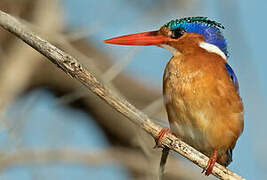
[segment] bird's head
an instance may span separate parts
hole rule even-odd
[[[226,57],[228,55],[227,50],[227,46],[226,41],[222,34],[221,29],[225,29],[221,24],[214,21],[210,20],[206,17],[188,17],[185,18],[173,20],[169,22],[162,26],[159,30],[128,35],[118,37],[110,39],[103,41],[106,43],[122,45],[132,45],[143,46],[154,45],[158,46],[163,47],[169,50],[174,54],[177,52],[182,52],[189,49],[188,47],[191,47],[196,45],[201,47],[209,51],[212,51]]]

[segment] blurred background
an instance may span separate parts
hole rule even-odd
[[[94,0],[87,1],[57,0],[1,0],[0,9],[15,16],[23,21],[35,32],[75,57],[114,91],[123,96],[138,108],[142,110],[162,126],[168,126],[166,114],[162,101],[162,79],[164,68],[171,56],[166,50],[155,47],[137,47],[111,46],[103,43],[104,39],[120,35],[145,31],[156,30],[170,20],[187,16],[207,16],[221,23],[226,27],[224,33],[227,39],[230,55],[229,62],[233,68],[239,80],[240,92],[245,108],[245,127],[244,132],[238,141],[233,156],[233,161],[229,167],[233,171],[247,179],[267,179],[267,149],[266,132],[267,92],[266,73],[267,62],[264,56],[266,39],[265,32],[267,28],[266,19],[266,0],[226,0],[222,1],[206,0]],[[87,90],[80,84],[62,72],[38,53],[4,30],[0,28],[0,179],[8,180],[19,179],[23,180],[32,179],[112,179],[116,180],[145,179],[157,179],[158,168],[161,153],[160,149],[153,149],[154,143],[152,138],[108,106],[101,100]],[[206,177],[201,174],[201,169],[179,155],[172,153],[167,162],[165,180],[216,179],[212,176]]]

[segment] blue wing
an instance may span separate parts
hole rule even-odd
[[[238,91],[239,87],[239,86],[237,78],[233,70],[228,63],[225,63],[225,66],[228,74],[231,78],[233,82],[237,89]]]

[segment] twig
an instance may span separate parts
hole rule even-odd
[[[122,57],[123,60],[121,61],[116,62],[116,63],[109,68],[101,77],[101,79],[103,79],[105,83],[111,82],[111,81],[117,77],[119,73],[121,73],[124,68],[125,70],[125,68],[130,62],[137,53],[139,49],[133,48],[130,52],[129,54],[128,52],[126,57]]]
[[[137,109],[132,105],[124,99],[115,94],[103,84],[98,81],[91,73],[87,71],[85,67],[82,65],[75,59],[68,54],[60,50],[48,42],[36,35],[28,29],[13,17],[1,11],[0,12],[0,26],[7,30],[18,37],[45,56],[52,62],[69,75],[79,81],[89,89],[100,97],[116,110],[125,116],[135,124],[146,131],[148,133],[155,139],[162,128],[152,122],[150,118],[142,112]],[[171,134],[167,134],[167,135],[163,137],[161,141],[162,145],[169,147],[172,150],[179,153],[196,164],[202,168],[206,167],[208,160],[206,156],[194,149]],[[213,169],[212,174],[221,179],[234,180],[239,180],[243,179],[243,178],[222,166],[216,163]]]

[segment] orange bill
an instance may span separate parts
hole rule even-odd
[[[170,39],[169,38],[158,33],[158,31],[151,31],[149,32],[145,32],[133,34],[127,35],[122,36],[104,40],[104,42],[109,44],[126,45],[132,45],[141,46],[158,45],[163,44]]]

